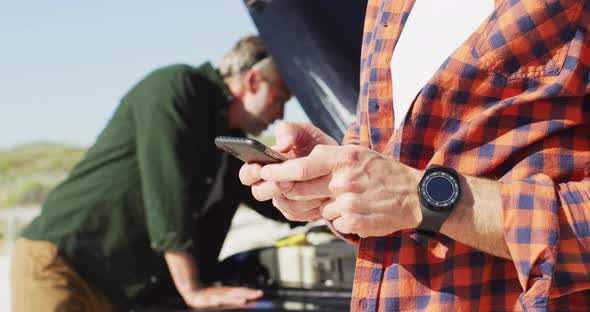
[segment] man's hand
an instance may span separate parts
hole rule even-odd
[[[187,252],[165,251],[164,255],[168,268],[172,276],[175,286],[187,305],[192,308],[203,308],[214,307],[222,305],[244,305],[247,301],[260,298],[264,293],[260,290],[238,287],[217,287],[201,288],[198,282],[198,275],[199,269],[196,265],[193,255]]]
[[[283,192],[286,200],[301,202],[323,201],[320,208],[322,216],[333,224],[334,228],[342,233],[354,233],[362,237],[383,236],[404,229],[416,228],[421,223],[421,213],[418,200],[417,188],[422,172],[396,161],[389,159],[369,149],[356,146],[335,146],[317,145],[308,156],[290,160],[280,164],[268,165],[260,169],[260,176],[263,180],[281,183],[294,183],[290,190]],[[283,204],[277,199],[278,207],[285,216],[300,219],[308,217],[310,212],[297,206]],[[325,197],[331,200],[325,201]]]
[[[273,199],[273,203],[276,208],[286,206],[291,208],[289,209],[299,212],[296,214],[290,214],[285,212],[285,210],[281,210],[287,219],[295,221],[312,221],[320,218],[319,206],[323,203],[324,199],[316,199],[309,201],[291,201],[280,194],[289,190],[294,184],[289,181],[279,183],[264,181],[260,178],[260,171],[262,167],[260,164],[244,164],[241,169],[239,175],[242,183],[252,187],[252,193],[257,200],[262,201]],[[321,144],[328,145],[339,145],[336,141],[316,127],[310,124],[282,122],[277,125],[275,132],[276,134],[276,143],[273,147],[273,149],[284,154],[287,158],[291,159],[306,156],[312,151],[314,147]]]
[[[241,287],[210,287],[208,288],[204,288],[191,291],[183,295],[185,302],[190,308],[197,309],[208,308],[222,306],[228,306],[245,305],[248,301],[258,299],[263,296],[263,292],[259,290]]]

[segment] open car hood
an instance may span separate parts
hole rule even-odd
[[[352,1],[330,0],[245,0],[244,2],[258,30],[289,88],[313,123],[324,131],[340,141],[349,125],[353,122],[359,90],[359,69],[363,24],[367,1],[357,0]]]

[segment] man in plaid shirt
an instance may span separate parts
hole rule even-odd
[[[239,176],[259,200],[271,199],[287,218],[295,220],[313,220],[323,217],[338,235],[359,245],[351,308],[355,311],[396,311],[401,310],[460,311],[590,311],[590,102],[590,38],[587,34],[590,23],[590,1],[560,0],[498,0],[489,18],[448,58],[416,97],[400,129],[395,132],[390,63],[394,47],[415,0],[370,0],[367,9],[362,52],[360,93],[356,122],[351,126],[342,146],[312,125],[283,123],[277,129],[277,149],[293,159],[277,165],[244,165]],[[418,193],[419,184],[432,170],[446,172],[450,182],[456,181],[461,192],[452,191],[459,196],[438,207],[449,214],[443,217],[426,204],[426,195]],[[421,186],[436,199],[436,186]],[[436,233],[416,231],[425,228]]]

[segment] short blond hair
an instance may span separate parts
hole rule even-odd
[[[252,66],[252,69],[261,73],[262,77],[268,81],[273,82],[280,78],[279,76],[278,69],[274,62],[273,61],[272,57],[269,56],[256,63]]]
[[[240,39],[230,51],[224,55],[219,65],[219,72],[223,78],[240,75],[249,70],[254,69],[262,73],[265,78],[271,81],[278,79],[278,70],[260,37],[251,35]]]

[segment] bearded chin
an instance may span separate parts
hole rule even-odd
[[[265,129],[262,129],[260,125],[259,126],[258,124],[249,131],[250,133],[251,134],[255,136],[259,136],[262,132]]]
[[[263,122],[256,122],[255,127],[255,129],[253,129],[255,133],[251,133],[257,136],[259,136],[264,130],[268,128],[268,124]]]

